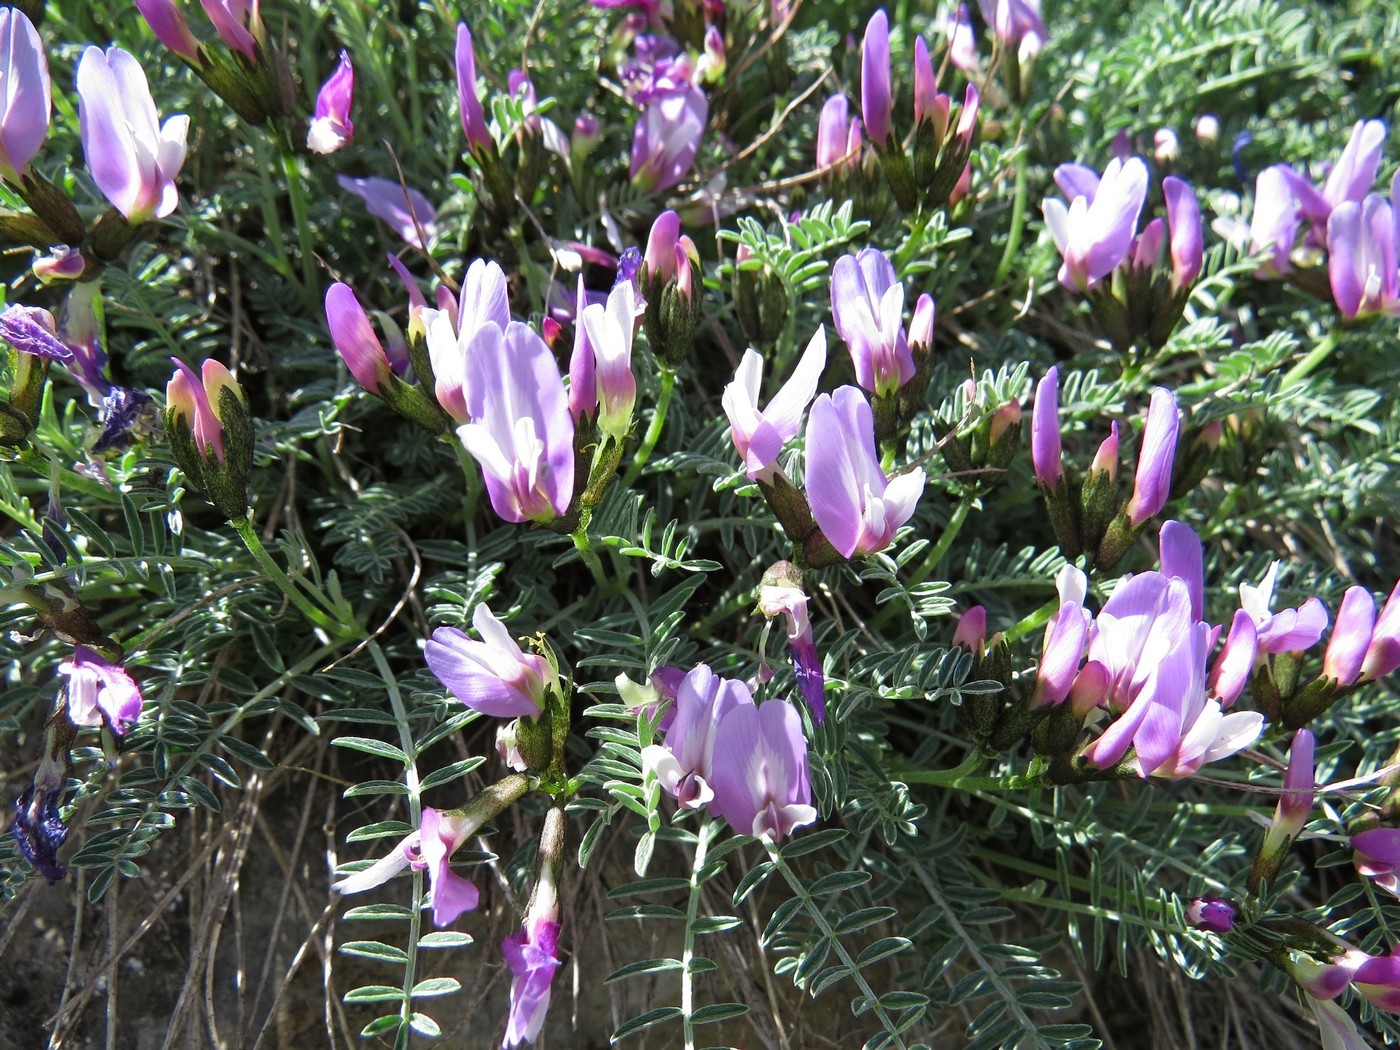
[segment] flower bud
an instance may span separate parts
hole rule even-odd
[[[1363,659],[1361,678],[1368,681],[1380,678],[1400,667],[1400,583],[1396,584],[1376,621],[1371,640]]]
[[[741,244],[736,252],[732,289],[735,308],[745,336],[752,346],[770,346],[782,333],[788,316],[789,298],[781,277],[769,264],[761,262],[756,265],[746,265],[753,257],[747,245]]]
[[[863,41],[861,67],[861,104],[866,132],[877,147],[884,148],[888,146],[892,135],[891,69],[887,15],[882,7],[869,19]]]
[[[201,376],[177,359],[171,358],[178,368],[167,387],[166,431],[176,462],[192,484],[198,487],[221,513],[231,520],[243,517],[247,511],[246,484],[252,465],[253,426],[243,392],[226,367],[211,358],[203,363]]]
[[[1159,128],[1154,135],[1154,158],[1159,165],[1165,166],[1170,164],[1178,158],[1180,153],[1180,145],[1178,137],[1175,131],[1169,128]]]
[[[318,92],[313,119],[308,127],[307,146],[311,151],[322,154],[329,154],[337,151],[349,143],[354,131],[354,125],[350,118],[354,81],[354,71],[347,52],[342,49],[337,67]]]
[[[1220,120],[1212,114],[1205,114],[1196,119],[1194,130],[1198,142],[1205,146],[1216,142],[1220,133]]]
[[[480,155],[495,154],[495,145],[488,128],[485,113],[476,91],[476,71],[472,35],[465,23],[459,23],[457,31],[455,57],[457,85],[461,122],[466,136],[467,152]]]
[[[953,637],[953,645],[967,649],[980,658],[985,649],[987,619],[985,606],[977,605],[968,609],[960,618]]]
[[[1370,645],[1375,624],[1375,604],[1370,592],[1363,587],[1355,586],[1347,590],[1337,614],[1324,658],[1322,674],[1343,687],[1353,685],[1361,672],[1364,657]]]
[[[190,29],[182,11],[173,0],[135,0],[136,7],[160,42],[197,70],[203,66],[198,40]]]
[[[17,184],[42,145],[48,131],[51,105],[51,86],[44,44],[32,22],[17,7],[0,8],[0,82],[5,86],[0,95],[0,175],[10,182]]]
[[[1171,476],[1180,424],[1175,397],[1168,389],[1159,387],[1153,391],[1140,446],[1133,496],[1127,508],[1128,521],[1135,527],[1159,513],[1166,503],[1171,487]]]
[[[1033,467],[1036,478],[1044,488],[1053,490],[1058,487],[1062,478],[1061,468],[1062,448],[1060,433],[1058,394],[1058,366],[1052,366],[1037,385],[1034,399],[1031,426],[1031,447]]]

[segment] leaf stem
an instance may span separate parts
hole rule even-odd
[[[709,843],[717,830],[717,826],[707,812],[698,834],[695,854],[692,865],[681,972],[681,1005],[685,1044],[685,1050],[695,1050],[694,1017],[694,986],[691,969],[695,953],[695,924],[698,918],[701,899],[700,891],[702,883],[701,874],[705,864]]]

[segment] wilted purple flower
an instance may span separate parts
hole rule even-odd
[[[1264,722],[1258,712],[1223,713],[1220,701],[1207,697],[1206,664],[1213,628],[1193,616],[1193,595],[1202,593],[1203,582],[1161,572],[1143,572],[1120,580],[1094,621],[1086,659],[1102,668],[1107,686],[1102,700],[1118,717],[1084,753],[1089,762],[1104,769],[1117,764],[1131,745],[1135,750],[1134,766],[1141,776],[1181,777],[1191,775],[1204,764],[1232,755],[1258,737]],[[1186,550],[1185,536],[1167,535],[1168,566],[1194,576],[1198,562]]]
[[[1057,277],[1065,287],[1085,293],[1112,271],[1127,257],[1147,190],[1148,174],[1146,166],[1139,157],[1131,157],[1124,161],[1116,158],[1110,162],[1093,193],[1073,196],[1068,206],[1058,198],[1048,197],[1043,204],[1044,217],[1064,261]],[[1057,181],[1064,187],[1057,170]]]
[[[438,231],[435,208],[427,198],[417,190],[389,179],[371,176],[359,178],[339,174],[337,181],[341,188],[361,198],[372,215],[384,221],[407,243],[426,251],[426,242],[435,237]]]
[[[1180,422],[1174,393],[1159,386],[1152,392],[1147,418],[1140,443],[1133,495],[1127,507],[1128,519],[1133,526],[1138,526],[1161,511],[1168,499]]]
[[[67,871],[57,862],[56,853],[66,840],[68,828],[61,819],[57,802],[61,789],[61,775],[60,787],[49,791],[42,791],[32,786],[15,800],[16,815],[12,830],[19,852],[51,885],[62,879]]]
[[[152,397],[143,390],[114,385],[103,395],[99,414],[103,429],[97,440],[93,443],[92,451],[96,456],[108,451],[125,448],[134,436],[154,431],[158,417]]]
[[[642,750],[643,767],[654,773],[662,787],[684,808],[697,809],[704,807],[714,798],[713,771],[717,729],[723,719],[737,707],[753,707],[752,694],[743,682],[717,676],[707,665],[701,664],[687,674],[678,689],[674,706],[675,715],[661,745],[650,745]]]
[[[889,545],[898,529],[912,516],[925,484],[925,475],[921,467],[889,480],[883,472],[875,447],[873,411],[863,394],[856,387],[842,386],[832,395],[819,395],[812,407],[807,433],[806,486],[814,519],[829,542],[843,557],[880,552]]]
[[[45,309],[14,304],[6,308],[0,315],[0,335],[18,351],[38,357],[65,362],[71,361],[74,356],[73,349],[58,336],[53,315]]]
[[[836,94],[827,99],[820,113],[816,149],[816,163],[819,169],[839,165],[844,169],[855,165],[858,161],[863,139],[860,120],[850,114],[848,101],[844,95]]]
[[[1379,313],[1400,314],[1400,262],[1397,258],[1395,195],[1400,186],[1398,175],[1390,201],[1376,194],[1367,195],[1362,203],[1347,201],[1335,207],[1327,224],[1328,271],[1334,299],[1343,316],[1353,318]]]
[[[636,382],[631,363],[636,307],[634,288],[630,281],[620,281],[609,293],[606,306],[594,304],[585,306],[576,329],[574,350],[570,365],[570,408],[576,422],[583,413],[582,409],[588,405],[588,414],[596,412],[600,431],[620,444],[630,431],[636,394]]]
[[[1234,906],[1224,899],[1213,897],[1201,897],[1192,900],[1186,910],[1186,919],[1196,930],[1218,934],[1224,934],[1232,931],[1237,914]]]
[[[786,562],[778,562],[766,572],[759,590],[759,609],[765,617],[772,619],[783,615],[786,619],[786,631],[797,684],[812,713],[814,724],[821,725],[824,720],[824,675],[821,659],[815,645],[814,636],[808,613],[808,597],[800,585],[800,576],[794,577],[797,569]]]
[[[861,65],[861,103],[865,129],[874,143],[882,148],[888,145],[892,132],[891,64],[887,15],[881,7],[869,18],[863,39]]]
[[[630,177],[634,185],[643,190],[658,192],[669,190],[684,179],[695,159],[708,115],[708,103],[702,90],[687,83],[646,103],[635,127],[631,156]]]
[[[892,394],[913,378],[916,368],[903,325],[904,288],[897,279],[893,265],[879,249],[867,248],[854,255],[845,255],[837,261],[833,270],[830,287],[833,320],[838,332],[849,348],[859,385],[879,396]]]
[[[1040,0],[978,0],[983,17],[997,39],[1006,46],[1017,49],[1020,60],[1024,61],[1036,55],[1042,50],[1047,38],[1047,32],[1040,12]]]
[[[331,285],[325,296],[325,310],[328,326],[333,342],[354,377],[370,393],[377,394],[382,384],[388,381],[394,371],[381,343],[375,334],[367,314],[350,287],[343,283],[338,282]]]
[[[1200,273],[1203,263],[1203,226],[1196,195],[1190,184],[1174,176],[1163,179],[1163,188],[1166,204],[1172,264],[1171,288],[1175,294],[1192,285]]]
[[[742,705],[734,707],[722,719],[715,734],[711,774],[714,793],[714,807],[736,832],[779,842],[799,827],[815,822],[818,813],[812,805],[806,746],[800,716],[794,706],[783,699],[771,699],[760,706]]]
[[[116,734],[122,734],[139,719],[143,702],[141,691],[129,674],[118,664],[109,663],[94,651],[83,646],[77,646],[71,659],[61,662],[58,671],[67,678],[68,718],[74,725],[95,726],[107,723]]]
[[[1272,563],[1260,585],[1239,584],[1240,607],[1253,618],[1257,633],[1258,651],[1262,655],[1305,650],[1315,644],[1326,630],[1329,618],[1326,607],[1317,597],[1309,598],[1300,608],[1271,612],[1272,599],[1280,562]]]
[[[1375,623],[1371,641],[1364,656],[1361,675],[1362,680],[1374,680],[1389,674],[1400,666],[1400,583],[1396,584]]]
[[[556,806],[547,813],[540,838],[537,878],[520,931],[502,941],[503,955],[513,975],[510,997],[510,1010],[502,1046],[504,1050],[535,1040],[541,1032],[551,998],[552,979],[561,962],[558,949],[560,904],[558,883],[563,867],[565,817],[563,809]]]
[[[826,362],[826,340],[824,326],[819,326],[813,336],[789,379],[761,412],[758,408],[763,368],[763,358],[751,348],[746,350],[734,379],[724,390],[722,404],[731,425],[731,437],[738,452],[745,460],[748,477],[754,480],[772,481],[777,469],[777,461],[784,445],[795,436],[800,428],[803,414],[814,395]]]
[[[544,656],[524,653],[504,625],[483,602],[474,610],[472,623],[482,640],[477,642],[455,627],[438,627],[425,645],[424,656],[431,671],[454,696],[468,707],[487,715],[500,718],[535,717],[544,709],[549,693],[558,691],[557,676]]]
[[[307,146],[311,151],[322,154],[333,153],[348,144],[354,132],[354,125],[350,117],[354,83],[354,71],[348,53],[342,49],[337,67],[318,92],[313,119],[308,127]]]
[[[461,121],[465,133],[468,152],[492,151],[495,147],[487,125],[485,113],[476,91],[476,70],[472,36],[465,23],[459,23],[456,38],[455,61]]]
[[[433,372],[436,399],[445,412],[460,424],[472,421],[468,396],[469,348],[482,328],[489,324],[504,332],[511,322],[506,275],[495,260],[476,259],[469,265],[463,278],[459,298],[454,298],[448,289],[440,286],[438,297],[439,309],[423,309],[422,314],[426,344]]]
[[[51,105],[51,84],[43,41],[26,15],[16,7],[0,8],[0,82],[5,86],[0,95],[0,175],[11,182],[17,182],[42,145],[48,130]]]
[[[1059,485],[1062,475],[1062,445],[1060,432],[1057,366],[1052,366],[1037,384],[1033,402],[1031,428],[1031,449],[1034,474],[1039,482],[1048,489],[1054,489]]]
[[[457,429],[463,445],[481,465],[494,510],[507,522],[550,521],[566,513],[572,499],[574,479],[574,424],[568,408],[568,396],[549,347],[534,330],[519,322],[511,322],[504,331],[489,321],[477,331],[467,352],[466,379],[467,412],[472,422]]]
[[[184,163],[189,120],[184,114],[170,117],[161,126],[144,71],[134,57],[121,49],[88,47],[79,60],[76,77],[79,105],[80,135],[87,164],[96,184],[113,207],[133,223],[166,216],[179,204],[174,180]]]
[[[1360,674],[1366,652],[1371,642],[1375,621],[1375,604],[1370,592],[1363,587],[1355,586],[1347,590],[1339,609],[1324,657],[1322,675],[1345,687],[1355,683]]]

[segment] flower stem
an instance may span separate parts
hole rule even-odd
[[[580,516],[578,525],[570,535],[582,559],[588,567],[600,589],[607,590],[610,586],[597,553],[592,548],[588,530],[591,519],[591,510],[585,509]]]
[[[663,367],[661,371],[661,385],[656,405],[648,428],[629,468],[623,478],[621,488],[629,488],[636,480],[648,462],[659,440],[663,427],[676,382],[676,372],[672,369]]]
[[[281,151],[284,172],[292,211],[297,230],[301,258],[303,298],[311,315],[317,315],[319,304],[317,293],[318,281],[315,267],[314,244],[310,229],[308,203],[297,158],[290,145],[284,143]]]
[[[271,579],[291,602],[311,622],[324,630],[332,637],[341,637],[358,631],[358,626],[337,623],[323,609],[318,608],[275,561],[267,551],[248,517],[233,518],[230,523],[238,533],[266,576]]]
[[[1059,608],[1060,600],[1058,595],[1021,620],[1005,633],[1005,638],[1008,643],[1012,643],[1032,631],[1044,625]]]
[[[1284,390],[1299,384],[1319,366],[1325,362],[1339,343],[1339,332],[1334,328],[1306,355],[1285,374],[1280,384],[1280,389]]]
[[[1015,194],[1013,200],[1013,208],[1007,242],[992,283],[994,287],[999,286],[1007,279],[1020,247],[1023,231],[1028,192],[1027,162],[1027,151],[1023,149],[1017,158],[1016,169]]]
[[[909,581],[908,586],[912,587],[924,582],[945,556],[968,518],[972,503],[970,499],[963,499],[956,507],[941,535],[933,548]]]
[[[687,917],[684,939],[681,980],[681,1006],[685,1045],[685,1050],[695,1050],[694,1018],[694,983],[691,969],[695,953],[695,924],[698,918],[701,901],[701,875],[706,863],[708,847],[717,827],[707,813],[697,835],[696,849],[691,871]]]

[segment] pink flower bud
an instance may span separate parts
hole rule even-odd
[[[1373,680],[1384,676],[1400,666],[1400,583],[1396,584],[1375,624],[1371,640],[1364,657],[1362,667],[1362,679]]]
[[[365,389],[373,394],[378,394],[381,385],[389,380],[392,370],[384,348],[376,336],[366,313],[351,288],[343,283],[335,283],[328,290],[325,297],[325,312],[332,339],[350,371]]]
[[[1053,365],[1037,385],[1033,406],[1031,426],[1031,448],[1034,473],[1040,484],[1053,490],[1060,482],[1062,449],[1060,431],[1058,395],[1058,369]]]
[[[1355,683],[1361,671],[1364,658],[1370,645],[1375,624],[1375,604],[1370,592],[1363,587],[1355,586],[1347,590],[1337,614],[1324,658],[1322,674],[1326,677],[1334,680],[1341,686],[1349,686]]]
[[[1100,445],[1092,461],[1090,469],[1092,473],[1100,471],[1107,473],[1110,481],[1116,480],[1119,462],[1119,434],[1117,422],[1112,420],[1110,427],[1110,433]]]

